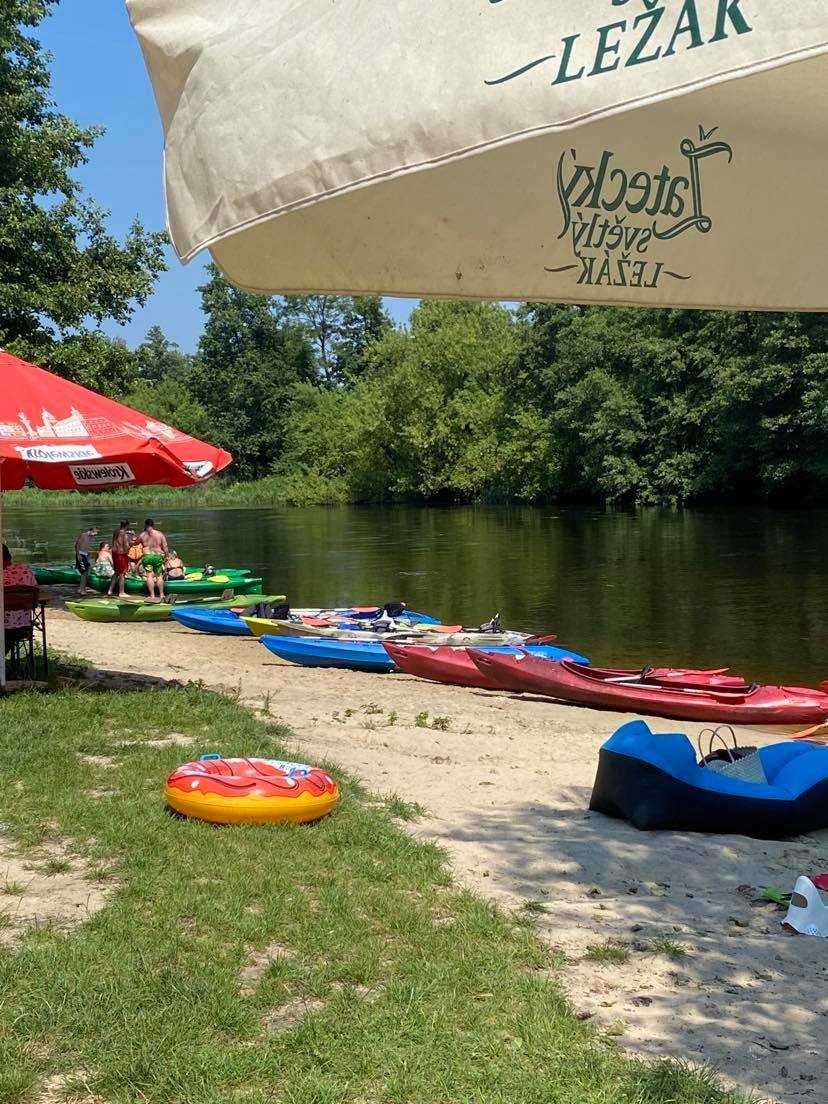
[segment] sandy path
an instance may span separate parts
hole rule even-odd
[[[563,977],[574,1005],[634,1052],[707,1061],[734,1083],[780,1101],[823,1103],[828,1070],[824,1041],[828,1022],[828,941],[785,934],[773,906],[752,904],[758,887],[772,883],[790,890],[797,875],[828,870],[828,833],[781,843],[677,833],[648,834],[587,811],[599,746],[626,717],[509,695],[433,685],[404,676],[309,670],[282,664],[254,640],[206,636],[169,625],[94,625],[57,611],[48,617],[51,646],[84,657],[100,669],[184,680],[195,679],[239,693],[242,701],[293,727],[304,759],[332,757],[375,789],[421,803],[429,812],[416,831],[445,845],[460,881],[512,908],[536,901],[538,932],[568,955]],[[627,963],[599,964],[583,957],[586,949],[611,938],[632,944]],[[648,940],[667,935],[688,951],[681,959],[651,952]],[[415,725],[422,711],[448,719],[446,731]],[[675,731],[676,722],[655,722],[664,731]],[[234,755],[245,749],[218,749]]]

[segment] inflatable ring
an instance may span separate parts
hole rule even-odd
[[[182,815],[220,824],[304,823],[316,820],[330,813],[339,799],[338,784],[322,770],[306,765],[275,760],[239,758],[224,759],[219,756],[206,756],[198,761],[185,764],[167,778],[164,797],[171,808]]]

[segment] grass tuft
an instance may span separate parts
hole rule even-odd
[[[689,956],[689,951],[685,946],[668,936],[663,935],[653,937],[650,941],[650,949],[653,953],[662,954],[672,959],[676,960]]]
[[[623,963],[628,961],[630,953],[629,945],[617,940],[609,940],[604,943],[592,945],[586,952],[584,957],[588,960],[600,963]]]
[[[388,797],[385,802],[385,806],[392,817],[408,822],[412,822],[427,816],[427,810],[420,803],[407,801],[395,794]]]

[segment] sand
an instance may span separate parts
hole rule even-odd
[[[238,696],[241,702],[289,725],[297,735],[296,755],[303,760],[333,759],[381,794],[395,794],[428,810],[412,830],[446,848],[458,881],[511,909],[529,907],[539,934],[566,955],[560,977],[576,1010],[631,1053],[709,1063],[730,1083],[786,1104],[803,1101],[823,1104],[828,1071],[824,1041],[828,1024],[828,941],[788,934],[774,905],[758,903],[759,887],[773,884],[790,890],[798,874],[828,871],[828,833],[777,843],[732,836],[638,832],[627,824],[587,812],[599,746],[628,717],[519,696],[435,685],[405,676],[309,670],[281,663],[254,640],[197,634],[171,624],[128,626],[91,624],[56,610],[48,616],[51,646],[88,659],[91,669],[165,680],[198,680]],[[618,940],[630,950],[627,962],[598,962],[584,956],[590,948]],[[700,726],[653,721],[654,727],[694,735]],[[740,731],[741,742],[762,742],[779,737]],[[215,749],[228,755],[245,753],[236,747]]]

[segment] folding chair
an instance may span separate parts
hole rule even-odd
[[[36,672],[34,642],[35,618],[39,611],[42,619],[42,610],[38,611],[39,601],[39,592],[37,587],[17,586],[4,588],[4,608],[6,612],[24,611],[30,614],[28,624],[22,627],[6,629],[5,636],[6,653],[9,658],[8,671],[19,678],[28,677],[34,679]]]

